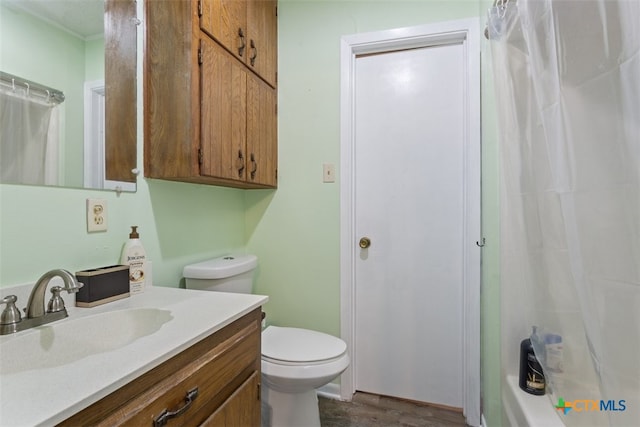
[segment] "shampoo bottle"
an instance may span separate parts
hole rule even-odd
[[[145,287],[146,276],[146,254],[139,237],[137,230],[137,226],[131,226],[132,230],[123,248],[121,260],[121,264],[128,265],[130,270],[129,273],[130,293],[135,294],[143,292]]]
[[[519,387],[526,392],[535,395],[544,395],[545,391],[546,383],[542,368],[534,352],[531,338],[536,339],[536,328],[534,325],[532,334],[530,338],[525,339],[521,342],[520,349]]]

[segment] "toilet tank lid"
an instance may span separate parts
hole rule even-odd
[[[183,277],[191,279],[220,279],[235,276],[254,269],[257,265],[257,257],[254,255],[227,255],[225,256],[216,258],[193,264],[185,266],[183,270]]]

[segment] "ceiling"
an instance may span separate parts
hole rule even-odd
[[[83,39],[91,39],[103,35],[104,31],[104,0],[0,0],[3,5],[15,10],[28,13],[57,27],[62,28],[76,36]]]

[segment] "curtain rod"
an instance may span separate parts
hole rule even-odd
[[[5,87],[14,89],[19,88],[26,89],[27,93],[30,95],[38,96],[58,104],[64,102],[65,96],[62,91],[45,86],[35,82],[30,81],[14,75],[0,71],[0,80]]]

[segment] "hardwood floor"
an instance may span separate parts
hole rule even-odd
[[[351,402],[343,402],[319,396],[320,419],[322,427],[426,427],[449,426],[466,426],[462,413],[435,406],[382,396],[358,392]]]

